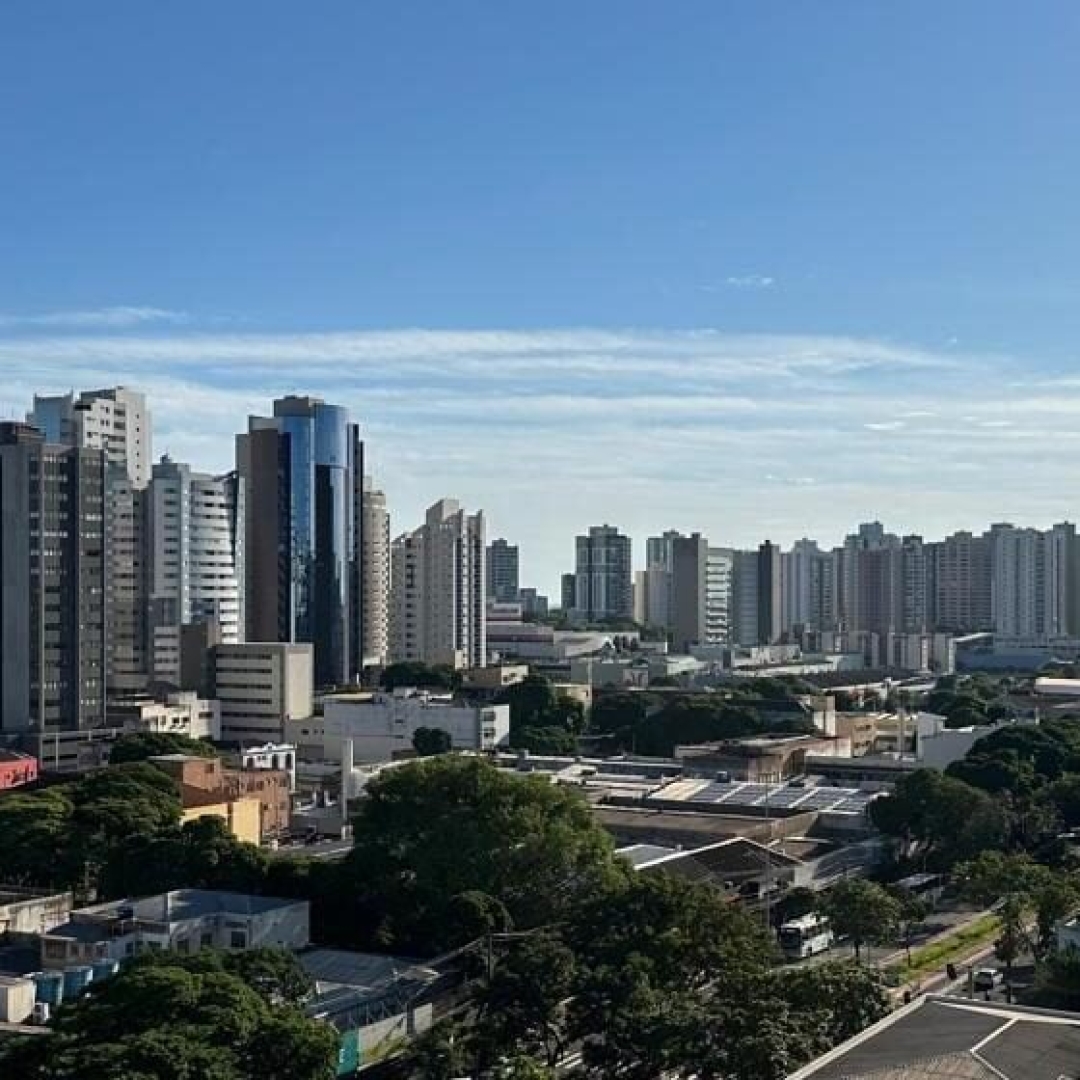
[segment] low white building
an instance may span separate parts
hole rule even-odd
[[[296,791],[296,771],[297,749],[295,745],[288,743],[266,743],[266,744],[243,747],[240,753],[241,767],[246,770],[258,770],[287,771],[290,777],[290,791]]]
[[[419,728],[436,728],[448,732],[454,750],[488,751],[504,746],[509,739],[510,705],[472,705],[459,702],[452,697],[409,688],[400,688],[392,693],[352,693],[328,695],[323,699],[323,753],[327,760],[340,760],[344,741],[352,740],[355,760],[362,762],[389,761],[396,755],[412,752],[412,737]]]
[[[300,950],[309,945],[309,902],[208,890],[183,889],[149,897],[116,901],[72,911],[67,922],[50,928],[40,935],[42,967],[51,969],[108,959],[121,961],[142,952],[160,949],[189,953],[205,948],[237,950],[272,947]]]
[[[193,692],[177,692],[168,695],[163,702],[151,697],[124,698],[108,702],[107,715],[109,723],[123,727],[125,731],[136,733],[166,733],[182,735],[195,739],[219,740],[221,736],[221,704],[215,699],[203,699]]]
[[[1035,723],[1027,720],[1004,721],[994,724],[956,728],[948,728],[945,718],[932,713],[920,712],[916,721],[916,758],[922,766],[944,770],[948,765],[965,757],[971,748],[981,739],[1002,728],[1016,724]]]

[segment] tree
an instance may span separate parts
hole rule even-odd
[[[477,1004],[476,1037],[484,1041],[484,1059],[491,1063],[512,1046],[525,1053],[539,1056],[548,1068],[553,1068],[563,1055],[568,1044],[567,1005],[574,991],[577,972],[575,954],[558,935],[550,932],[541,932],[523,939],[509,942]]]
[[[443,756],[423,759],[380,775],[369,784],[354,823],[354,847],[342,863],[339,887],[350,895],[355,929],[367,931],[363,942],[428,954],[463,943],[462,929],[453,927],[451,917],[462,893],[478,893],[501,905],[517,930],[552,923],[579,892],[594,887],[597,880],[622,871],[614,858],[611,840],[595,821],[581,794],[538,778],[507,775],[483,759]]]
[[[110,979],[94,985],[86,996],[57,1010],[50,1037],[0,1050],[0,1074],[35,1080],[112,1080],[117,1077],[145,1080],[322,1080],[333,1074],[338,1038],[330,1026],[309,1020],[290,1006],[272,1005],[233,974],[214,968],[212,959],[203,960],[203,970],[188,970],[179,956],[164,954],[146,962],[138,961]]]
[[[768,994],[784,999],[797,1015],[808,1016],[816,1012],[821,1033],[829,1047],[845,1041],[886,1015],[890,1010],[890,1001],[880,972],[866,966],[839,961],[831,961],[822,964],[770,972]]]
[[[942,869],[947,869],[960,860],[973,857],[983,850],[1001,848],[1007,845],[1010,824],[1006,807],[985,792],[933,769],[920,769],[900,779],[892,793],[875,800],[870,807],[871,819],[880,830],[903,841],[906,855],[914,847],[921,847],[926,857]]]
[[[5,840],[0,846],[0,880],[12,883],[67,888],[76,883],[81,865],[71,844],[71,819],[73,811],[68,785],[58,785],[28,793],[15,792],[0,799],[0,834]]]
[[[256,846],[237,840],[221,817],[205,816],[157,833],[135,833],[109,848],[98,884],[106,896],[122,896],[158,893],[181,887],[253,892],[261,891],[267,872],[267,855]]]
[[[202,739],[194,739],[181,734],[165,732],[141,732],[125,734],[116,739],[110,748],[109,761],[111,765],[144,761],[154,756],[177,753],[205,757],[215,757],[218,752],[212,744]]]
[[[888,890],[899,902],[900,910],[899,932],[909,964],[911,960],[911,946],[916,930],[922,925],[930,911],[930,907],[925,899],[905,888],[893,887]]]
[[[577,739],[584,727],[584,708],[581,703],[567,696],[558,694],[548,679],[538,675],[529,675],[525,679],[506,688],[500,696],[500,701],[510,706],[510,746],[538,753],[571,754],[575,752]]]
[[[725,902],[715,889],[670,875],[628,875],[584,899],[570,921],[567,938],[581,968],[570,1029],[583,1044],[583,1054],[590,1075],[654,1077],[672,1068],[681,1033],[695,1027],[706,998],[720,991],[738,1001],[745,986],[766,970],[773,957],[773,946],[759,922],[739,907]]]
[[[451,691],[459,689],[462,682],[461,673],[448,665],[430,665],[415,661],[404,661],[389,665],[383,670],[381,682],[384,689],[389,690],[405,687]]]
[[[419,756],[426,757],[449,753],[452,747],[452,740],[448,732],[440,728],[423,726],[416,729],[413,735],[412,742],[414,749]]]
[[[638,735],[647,723],[649,710],[653,702],[653,696],[640,692],[628,692],[604,693],[595,699],[589,718],[589,734],[607,736],[616,750],[635,751]]]
[[[857,962],[861,960],[861,949],[864,944],[879,944],[895,940],[902,915],[901,903],[880,885],[860,878],[848,878],[840,881],[824,894],[821,910],[828,918],[835,935],[851,940]]]

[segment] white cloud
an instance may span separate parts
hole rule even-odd
[[[771,288],[776,284],[776,280],[773,276],[758,274],[746,274],[744,275],[732,275],[724,278],[724,284],[731,287],[740,288],[753,288],[758,289]]]
[[[765,535],[785,543],[807,534],[832,544],[858,522],[888,513],[896,530],[921,530],[930,536],[1008,516],[1038,524],[1066,515],[1069,450],[1080,441],[1080,385],[1049,384],[1052,374],[1012,358],[842,335],[730,334],[709,328],[693,331],[621,330],[447,331],[415,329],[326,333],[235,333],[150,330],[99,324],[61,335],[58,324],[0,324],[0,416],[21,417],[34,393],[124,383],[145,389],[153,412],[155,449],[215,471],[231,467],[233,435],[282,392],[310,392],[347,405],[363,426],[373,472],[389,496],[396,531],[415,525],[425,505],[446,494],[488,511],[492,530],[522,541],[526,578],[551,590],[571,560],[573,533],[600,520],[612,520],[641,539],[664,528],[699,529],[717,543],[756,545]],[[1033,377],[1014,387],[1018,370]]]
[[[181,323],[188,320],[187,313],[152,307],[126,306],[115,306],[89,310],[59,311],[35,314],[0,313],[0,329],[41,328],[102,329],[119,329],[142,326],[154,323]]]

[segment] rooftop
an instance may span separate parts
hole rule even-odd
[[[787,813],[805,811],[837,812],[862,814],[879,793],[852,787],[818,786],[802,782],[784,784],[732,781],[712,781],[704,779],[682,779],[669,784],[656,793],[656,798],[668,802],[681,802],[719,808],[736,807],[751,807]]]
[[[1080,1014],[1050,1011],[932,996],[920,998],[792,1075],[789,1080],[997,1080],[1077,1080],[1080,1076]]]
[[[124,920],[159,923],[172,923],[214,915],[257,915],[293,906],[303,902],[276,898],[210,890],[183,889],[148,897],[120,900],[80,909],[72,913],[69,921],[49,931],[49,936],[69,938],[84,941],[100,940],[103,925],[113,920]]]

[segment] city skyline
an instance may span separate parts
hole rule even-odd
[[[669,528],[705,533],[715,545],[752,548],[764,538],[788,546],[806,535],[831,546],[861,521],[880,519],[901,530],[931,536],[1007,521],[1041,528],[1074,517],[1067,495],[1068,459],[1060,452],[1079,437],[1067,427],[1074,408],[1080,413],[1080,379],[1049,374],[1041,387],[1008,389],[1008,364],[987,370],[957,417],[948,404],[960,383],[976,377],[977,361],[896,347],[834,340],[793,346],[775,338],[733,339],[721,334],[394,334],[255,336],[60,335],[0,337],[0,361],[9,375],[0,397],[2,418],[22,419],[37,394],[120,384],[145,392],[154,421],[156,451],[215,474],[235,467],[232,442],[248,414],[258,414],[278,393],[311,393],[349,408],[368,444],[370,467],[386,491],[395,535],[419,523],[427,506],[450,493],[487,511],[492,531],[522,546],[523,579],[555,597],[560,576],[573,562],[572,536],[605,519],[640,540]],[[656,391],[674,370],[713,388],[714,396],[698,400]],[[515,393],[514,386],[569,381],[592,385],[581,396]],[[615,370],[633,381],[617,404],[597,391]],[[214,355],[240,357],[248,364],[223,375]],[[439,379],[439,395],[409,388],[409,379]],[[573,492],[592,484],[588,506],[578,509]],[[358,365],[355,377],[341,376],[342,357]],[[394,372],[380,372],[383,355],[398,358]],[[485,387],[484,365],[503,370]],[[769,363],[767,385],[753,392]]]
[[[146,388],[163,450],[210,473],[230,467],[235,420],[288,393],[310,393],[346,406],[361,425],[395,519],[408,528],[446,494],[487,510],[491,530],[518,538],[527,575],[552,596],[573,555],[565,539],[604,519],[639,537],[675,526],[734,546],[843,536],[831,523],[894,517],[929,535],[1007,518],[1044,526],[1072,514],[1070,460],[1080,416],[1078,227],[1071,182],[1080,167],[1076,6],[1051,0],[1024,21],[1005,0],[907,4],[885,14],[848,1],[826,11],[685,2],[676,16],[644,0],[576,4],[383,7],[328,0],[314,19],[277,0],[222,5],[193,0],[181,10],[115,0],[108,13],[67,1],[51,11],[15,0],[0,14],[0,68],[17,92],[19,123],[5,126],[6,167],[0,182],[0,416],[22,418],[32,393],[125,383]]]

